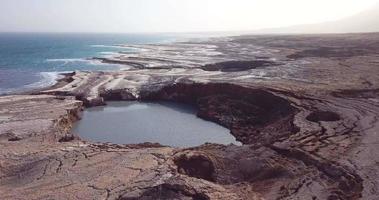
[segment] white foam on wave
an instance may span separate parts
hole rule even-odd
[[[10,94],[15,90],[13,89],[9,89],[1,88],[0,86],[0,96]]]
[[[40,78],[40,80],[36,82],[22,86],[22,87],[13,88],[9,88],[5,89],[4,88],[0,88],[0,95],[15,94],[28,91],[35,89],[39,89],[51,86],[55,84],[56,84],[59,79],[63,78],[63,73],[72,73],[72,71],[61,71],[59,72],[40,72],[37,76],[41,77]]]
[[[116,55],[120,53],[114,52],[106,51],[104,52],[100,52],[100,54],[107,55]]]
[[[120,64],[104,63],[99,59],[87,58],[70,58],[68,59],[64,58],[62,59],[46,59],[45,62],[56,62],[58,67],[67,67],[71,69],[76,66],[82,66],[82,69],[74,68],[78,70],[99,71],[111,71],[118,70],[122,69]],[[112,53],[112,55],[108,55],[100,56],[103,58],[109,58],[114,57],[117,55]],[[88,65],[94,66],[93,67],[93,68],[89,66]],[[58,72],[62,73],[61,71]]]
[[[62,73],[68,73],[69,71],[66,72],[40,72],[39,75],[41,78],[39,81],[34,83],[30,84],[24,86],[24,89],[35,89],[47,87],[56,84],[58,79],[63,78],[63,77]]]
[[[100,48],[121,48],[119,49],[128,48],[120,45],[91,45],[91,47]]]
[[[47,59],[44,61],[49,62],[54,62],[61,63],[62,66],[66,65],[70,63],[84,63],[93,65],[97,65],[101,63],[101,62],[98,61],[93,59],[77,58],[63,58],[61,59]]]
[[[80,58],[58,58],[56,59],[46,59],[47,62],[78,62],[83,61],[86,59]]]
[[[100,52],[98,53],[107,58],[117,57],[116,56],[122,55],[120,53],[114,52],[110,52],[106,51],[104,52]]]
[[[144,51],[144,49],[139,46],[141,45],[123,45],[119,44],[121,45],[91,45],[91,47],[100,48],[110,48],[119,49],[125,51],[125,50],[129,51],[133,51],[135,52],[140,51]],[[116,53],[118,52],[113,52]]]
[[[44,61],[49,62],[61,62],[65,63],[74,62],[82,62],[86,61],[86,59],[80,58],[58,58],[56,59],[47,59]]]

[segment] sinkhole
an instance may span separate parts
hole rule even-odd
[[[201,119],[196,116],[196,107],[190,105],[170,102],[149,102],[113,101],[104,106],[89,108],[84,111],[82,119],[74,125],[72,132],[78,135],[83,139],[94,142],[108,142],[118,144],[136,144],[149,142],[176,147],[192,147],[201,145],[205,143],[231,144],[241,145],[230,132],[227,128],[221,126],[215,123]]]

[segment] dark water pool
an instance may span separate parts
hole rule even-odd
[[[81,120],[73,127],[73,132],[76,133],[83,139],[96,142],[109,142],[119,144],[132,144],[148,142],[157,142],[161,144],[177,147],[191,147],[200,145],[208,142],[222,144],[235,144],[240,145],[231,134],[229,130],[215,123],[203,120],[197,117],[195,108],[187,105],[168,102],[151,103],[139,102],[110,102],[107,106],[97,107],[86,109]]]

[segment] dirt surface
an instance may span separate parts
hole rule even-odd
[[[189,42],[154,45],[138,45],[128,46],[144,50],[137,53],[121,52],[119,56],[101,61],[125,64],[125,70],[114,72],[76,72],[68,75],[56,86],[31,95],[0,96],[0,187],[1,199],[174,199],[206,200],[211,199],[289,199],[333,200],[338,199],[379,199],[379,121],[379,33],[364,34],[265,36],[244,36],[225,38],[214,38],[204,42]],[[209,144],[187,149],[173,148],[150,143],[129,145],[93,143],[82,140],[71,131],[72,124],[80,119],[82,110],[86,107],[102,105],[111,100],[167,100],[197,105],[199,117],[216,122],[230,129],[242,146],[231,145]]]

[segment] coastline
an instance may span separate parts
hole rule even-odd
[[[0,139],[2,164],[0,191],[4,191],[3,199],[32,198],[98,199],[104,197],[111,199],[147,199],[162,195],[167,198],[186,199],[258,199],[346,199],[371,198],[379,195],[379,175],[372,173],[378,171],[379,154],[375,153],[379,142],[376,134],[379,129],[379,100],[378,47],[366,45],[379,41],[379,34],[344,34],[344,41],[333,35],[259,36],[240,36],[227,39],[216,39],[201,43],[191,42],[142,46],[151,49],[132,56],[121,57],[119,61],[137,63],[142,67],[128,70],[98,72],[78,71],[67,75],[54,86],[28,94],[0,97],[0,117]],[[100,105],[112,100],[166,100],[194,104],[198,107],[198,116],[228,128],[243,146],[209,144],[187,149],[164,147],[158,144],[119,145],[106,143],[93,143],[76,138],[70,131],[73,123],[80,118],[82,108]],[[333,44],[328,48],[321,47]]]
[[[37,94],[43,91],[56,89],[70,82],[71,77],[74,75],[77,70],[73,71],[67,71],[45,72],[40,72],[40,74],[49,73],[54,73],[55,78],[51,79],[51,78],[43,78],[39,81],[25,86],[22,88],[16,89],[16,91],[12,91],[1,93],[0,96],[19,95],[30,95]],[[107,54],[108,56],[103,57],[81,58],[82,59],[97,61],[108,64],[123,65],[117,70],[109,70],[112,71],[121,71],[139,69],[144,69],[146,66],[137,62],[125,61],[118,59],[119,56],[127,53],[120,51],[112,51],[111,54]],[[140,52],[146,51],[143,46],[148,46],[150,45],[159,47],[161,45],[174,45],[178,43],[183,43],[190,42],[196,39],[192,38],[183,38],[179,39],[177,38],[149,44],[131,45],[120,44],[116,45],[90,45],[96,47],[106,47],[110,46],[119,48],[134,49],[133,53],[137,54]],[[205,36],[202,36],[202,42],[210,41],[213,37],[209,37],[203,38]],[[169,66],[165,67],[155,68],[156,69],[169,69],[173,67]],[[60,60],[74,60],[72,59],[48,59],[53,61]],[[39,82],[45,82],[45,79],[50,83],[44,84]],[[33,86],[40,84],[42,86]],[[216,37],[219,38],[227,38],[225,37]],[[85,71],[91,71],[90,69]]]
[[[79,70],[98,71],[116,70],[120,69],[118,65],[112,65],[103,63],[90,58],[95,56],[108,57],[110,52],[127,51],[127,49],[121,47],[121,45],[117,46],[116,44],[125,44],[156,43],[160,41],[171,39],[174,36],[168,36],[161,34],[142,35],[120,34],[68,34],[40,33],[42,34],[25,33],[12,35],[2,34],[2,41],[10,40],[10,46],[5,45],[4,48],[10,48],[2,50],[0,68],[1,80],[0,93],[14,94],[26,92],[54,84],[53,78],[59,73]],[[29,45],[27,49],[23,49],[25,41]]]
[[[67,62],[83,60],[87,60],[90,62],[96,62],[118,66],[119,65],[118,69],[102,70],[93,70],[89,69],[83,71],[121,71],[147,68],[146,64],[155,62],[153,60],[162,61],[161,65],[153,68],[156,69],[170,69],[176,66],[163,66],[171,61],[165,60],[154,59],[150,60],[146,57],[146,62],[143,62],[143,60],[136,61],[129,61],[118,59],[122,56],[126,56],[130,55],[137,59],[141,57],[140,53],[146,51],[154,51],[158,48],[162,46],[174,46],[181,43],[185,44],[186,43],[198,42],[200,35],[195,38],[187,37],[178,37],[174,39],[170,39],[158,42],[143,44],[134,44],[130,45],[126,44],[104,45],[90,45],[93,47],[109,47],[130,49],[134,49],[134,51],[108,51],[106,55],[104,52],[100,52],[103,56],[99,57],[97,56],[85,58],[75,58],[53,59],[46,59],[46,62]],[[60,76],[77,71],[81,70],[72,70],[74,71],[69,71],[39,72],[41,79],[38,81],[29,84],[19,88],[13,88],[12,90],[6,91],[0,94],[0,96],[23,94],[31,94],[36,93],[39,91],[46,90],[51,87],[53,87],[58,83],[60,79],[65,78]],[[213,39],[225,39],[230,37],[211,36],[207,36],[201,35],[201,42],[204,43]],[[184,66],[179,66],[176,68],[181,68]]]
[[[4,96],[21,95],[37,95],[41,93],[43,91],[60,88],[61,87],[71,82],[72,81],[72,77],[74,76],[76,72],[53,72],[57,74],[57,78],[55,80],[54,78],[54,83],[44,86],[26,90],[27,91],[23,91],[17,92],[17,91],[9,93],[0,94],[0,96]]]

